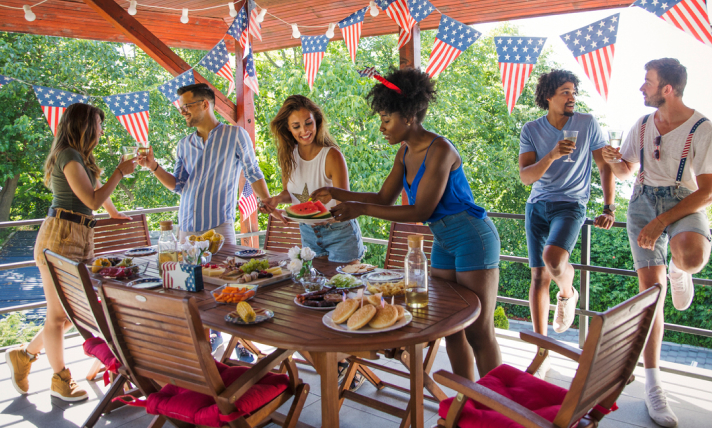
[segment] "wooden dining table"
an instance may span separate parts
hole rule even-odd
[[[430,277],[429,302],[427,308],[410,310],[414,318],[408,325],[396,330],[372,334],[357,334],[332,330],[323,323],[322,318],[328,311],[309,309],[297,306],[294,302],[296,295],[304,292],[302,286],[291,279],[260,287],[250,303],[253,307],[274,311],[274,318],[255,325],[237,325],[226,321],[225,316],[236,308],[231,304],[218,304],[209,292],[225,283],[204,275],[204,291],[194,293],[172,289],[161,289],[156,292],[193,296],[197,301],[202,322],[205,326],[249,341],[299,352],[314,366],[321,379],[321,390],[322,426],[332,428],[339,427],[339,410],[345,398],[338,385],[338,361],[351,356],[362,360],[379,358],[378,350],[401,348],[408,352],[408,357],[404,360],[410,374],[410,398],[408,408],[402,411],[403,419],[402,427],[409,426],[422,428],[424,424],[424,411],[423,407],[424,381],[423,351],[427,344],[457,332],[474,322],[480,313],[480,301],[474,292],[453,282],[434,277]],[[234,257],[237,250],[252,248],[225,244],[221,250],[213,256],[213,262],[224,262],[227,257]],[[327,277],[333,276],[340,265],[315,258],[313,266]],[[287,254],[267,251],[265,257],[274,262],[288,259]],[[146,257],[151,261],[145,275],[157,275],[156,256]],[[404,304],[404,296],[396,296],[396,304]]]

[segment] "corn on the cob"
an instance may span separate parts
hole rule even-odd
[[[237,303],[236,310],[237,313],[244,322],[249,323],[254,322],[256,318],[256,314],[252,307],[247,302],[244,301]]]

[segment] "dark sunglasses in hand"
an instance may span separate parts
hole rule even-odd
[[[659,161],[660,159],[660,149],[662,136],[658,136],[654,138],[655,149],[653,155],[655,159]]]

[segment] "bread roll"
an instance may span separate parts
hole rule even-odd
[[[338,304],[332,315],[332,319],[335,323],[340,324],[346,322],[353,313],[358,309],[360,302],[359,300],[349,299]]]
[[[365,326],[375,316],[377,311],[375,307],[370,304],[364,304],[364,306],[353,313],[349,319],[348,318],[347,327],[351,330],[357,330]]]
[[[398,314],[397,321],[398,321],[404,318],[405,314],[405,308],[402,306],[398,305],[394,305],[394,306],[397,310]]]
[[[370,295],[366,297],[369,303],[373,305],[378,307],[381,303],[382,293],[379,293],[374,295]]]
[[[376,314],[372,318],[369,323],[369,326],[375,329],[380,329],[389,327],[393,325],[397,320],[398,316],[398,312],[396,308],[392,305],[386,305],[383,307],[378,306]]]

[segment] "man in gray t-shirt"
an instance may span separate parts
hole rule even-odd
[[[568,260],[577,240],[579,231],[586,218],[586,206],[589,200],[592,162],[596,162],[600,172],[604,196],[604,210],[602,215],[596,218],[594,225],[608,230],[614,222],[614,182],[610,167],[602,158],[601,152],[607,141],[593,115],[574,112],[575,103],[579,80],[572,72],[561,70],[554,70],[541,76],[536,89],[536,104],[548,112],[545,116],[525,124],[521,132],[519,162],[522,183],[533,186],[526,208],[526,224],[527,242],[531,272],[530,307],[534,331],[546,336],[550,301],[549,290],[551,280],[555,281],[559,288],[556,310],[553,324],[555,331],[560,333],[568,329],[573,322],[578,293],[573,286],[574,270]],[[549,365],[546,359],[537,372],[537,376],[544,378]],[[577,138],[573,141],[564,139],[564,131],[578,131]]]

